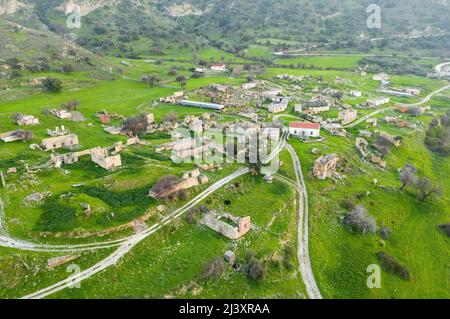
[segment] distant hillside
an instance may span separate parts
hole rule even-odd
[[[4,20],[0,18],[0,64],[5,63],[14,69],[19,70],[27,70],[32,72],[47,71],[54,70],[58,71],[65,67],[66,71],[88,70],[92,70],[93,66],[99,63],[99,57],[85,49],[76,45],[72,41],[67,41],[58,35],[52,32],[27,28],[12,22]]]
[[[0,13],[6,18],[34,28],[48,28],[59,34],[77,33],[78,38],[77,42],[93,51],[125,55],[131,57],[137,54],[158,52],[167,49],[206,44],[205,38],[218,47],[233,51],[239,51],[250,43],[275,40],[302,42],[318,42],[355,41],[362,36],[371,37],[384,37],[399,34],[430,34],[450,32],[450,8],[447,0],[428,0],[425,6],[423,0],[298,0],[237,0],[231,1],[213,0],[64,0],[0,0]],[[372,2],[381,6],[382,29],[368,29],[366,23],[368,16],[366,9]],[[66,25],[66,15],[73,11],[75,4],[79,5],[83,16],[81,30],[69,30]]]

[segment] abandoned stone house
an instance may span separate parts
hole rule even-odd
[[[233,216],[229,214],[218,214],[212,211],[206,213],[200,221],[200,224],[204,225],[210,228],[228,238],[234,240],[238,239],[242,237],[248,233],[251,229],[251,219],[249,216],[242,218]]]
[[[336,172],[337,163],[339,162],[339,158],[337,154],[333,153],[321,157],[316,160],[314,166],[313,171],[313,175],[319,179],[324,180],[327,178],[331,178]]]
[[[101,167],[107,170],[112,170],[117,168],[121,166],[122,165],[121,158],[120,154],[111,155],[111,157],[108,153],[108,149],[99,147],[100,148],[95,148],[91,150],[91,157],[92,161]]]
[[[399,136],[393,136],[385,132],[380,132],[380,136],[392,144],[396,147],[400,147],[402,143],[402,138]]]
[[[155,198],[162,198],[170,196],[170,195],[182,190],[186,190],[209,182],[207,176],[201,175],[199,169],[194,169],[193,171],[184,173],[182,179],[172,186],[171,188],[159,193],[156,193],[152,190],[149,191],[149,196]]]
[[[197,133],[202,132],[204,128],[203,121],[199,118],[195,116],[188,116],[187,118],[186,116],[184,123],[189,129],[190,130]]]
[[[280,95],[284,92],[283,91],[282,89],[279,89],[275,88],[277,89],[272,89],[264,92],[262,93],[262,97],[269,100],[274,100]]]
[[[0,134],[0,138],[3,142],[7,143],[17,141],[22,141],[26,139],[29,134],[30,133],[22,130],[14,130],[16,131],[5,132]]]
[[[358,112],[357,110],[349,109],[350,110],[345,110],[339,113],[338,115],[338,119],[341,123],[342,125],[346,125],[354,121],[357,117]]]
[[[52,109],[48,111],[56,117],[62,119],[67,119],[72,117],[72,113],[62,109],[60,110],[56,109]]]
[[[368,99],[367,102],[368,106],[371,107],[375,107],[390,103],[390,98],[386,97],[375,97],[377,98]]]
[[[285,111],[288,107],[290,100],[289,98],[283,98],[279,101],[275,101],[271,103],[268,107],[268,111],[272,113],[279,113]]]
[[[48,151],[56,149],[63,148],[61,147],[71,148],[79,144],[78,137],[78,136],[74,134],[70,134],[70,135],[61,136],[44,139],[43,139],[41,144],[43,148],[44,151]]]
[[[55,130],[53,131],[49,129],[46,130],[47,134],[50,136],[54,137],[67,135],[69,133],[67,129],[66,129],[64,125],[61,125],[61,127],[55,127]]]
[[[258,121],[258,117],[259,118],[257,113],[253,112],[239,112],[238,115],[242,117],[244,117],[251,120],[251,121],[256,122]]]
[[[382,158],[376,155],[371,155],[370,160],[370,162],[377,165],[382,168],[386,168],[387,164]]]
[[[367,158],[369,156],[368,143],[365,139],[361,137],[358,137],[357,136],[355,145],[358,150],[362,156],[363,158]]]
[[[99,147],[78,152],[73,152],[65,154],[58,154],[52,153],[50,157],[50,161],[56,168],[60,168],[63,164],[66,165],[74,164],[78,162],[82,156],[90,155],[92,161],[101,167],[107,170],[112,170],[122,165],[120,155],[116,154],[111,156],[108,155],[108,149],[106,148]]]
[[[19,126],[25,126],[38,125],[39,123],[39,119],[31,115],[22,115],[20,116],[19,116],[16,122]]]
[[[390,80],[390,76],[388,74],[384,73],[379,73],[374,75],[373,76],[373,80],[378,81],[388,81]]]
[[[242,89],[247,90],[253,89],[257,87],[258,85],[258,83],[254,82],[248,82],[250,83],[246,83],[241,86]]]
[[[362,92],[361,91],[353,90],[349,92],[351,93],[350,94],[355,97],[360,97],[362,96]]]

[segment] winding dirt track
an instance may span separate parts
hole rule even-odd
[[[232,174],[217,182],[201,193],[188,203],[183,206],[164,218],[157,224],[154,225],[140,233],[127,238],[125,242],[120,245],[119,248],[106,258],[93,266],[79,273],[74,274],[66,279],[24,297],[21,299],[40,299],[72,286],[104,270],[109,267],[114,265],[135,246],[146,238],[172,222],[202,201],[207,197],[233,180],[249,172],[249,168],[244,168],[238,170]]]
[[[345,126],[343,127],[346,128],[350,128],[355,126],[367,120],[368,119],[373,117],[380,113],[390,110],[394,109],[394,107],[387,107],[389,108],[380,109],[373,112],[363,117],[352,123]],[[441,88],[433,92],[432,92],[419,102],[410,104],[404,104],[407,106],[419,106],[424,104],[430,101],[433,96],[439,93],[448,89],[450,89],[450,85]]]
[[[309,200],[306,185],[302,171],[300,159],[291,145],[287,144],[287,149],[291,156],[293,161],[296,178],[297,189],[300,197],[299,212],[298,237],[298,257],[300,268],[300,272],[308,295],[310,299],[323,299],[319,289],[312,270],[309,252]]]

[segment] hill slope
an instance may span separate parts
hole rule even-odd
[[[204,36],[217,46],[238,51],[250,43],[260,40],[280,39],[301,42],[318,42],[351,41],[358,39],[362,34],[368,37],[383,37],[401,34],[432,34],[450,32],[450,8],[446,0],[429,0],[426,7],[421,0],[318,0],[314,1],[300,0],[256,0],[252,1],[238,0],[227,2],[220,0],[101,0],[97,1],[79,0],[0,0],[0,11],[5,17],[34,28],[48,28],[60,34],[77,33],[78,43],[94,51],[132,55],[157,51],[164,49],[205,44]],[[369,15],[367,11],[368,6],[375,2],[381,7],[382,29],[369,29],[366,22]],[[82,25],[80,30],[68,29],[66,23],[67,15],[75,9],[75,4],[79,5],[82,16]]]

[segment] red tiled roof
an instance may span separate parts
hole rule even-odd
[[[295,128],[310,129],[320,130],[321,126],[319,123],[315,123],[297,122],[291,122],[290,125],[291,128]]]

